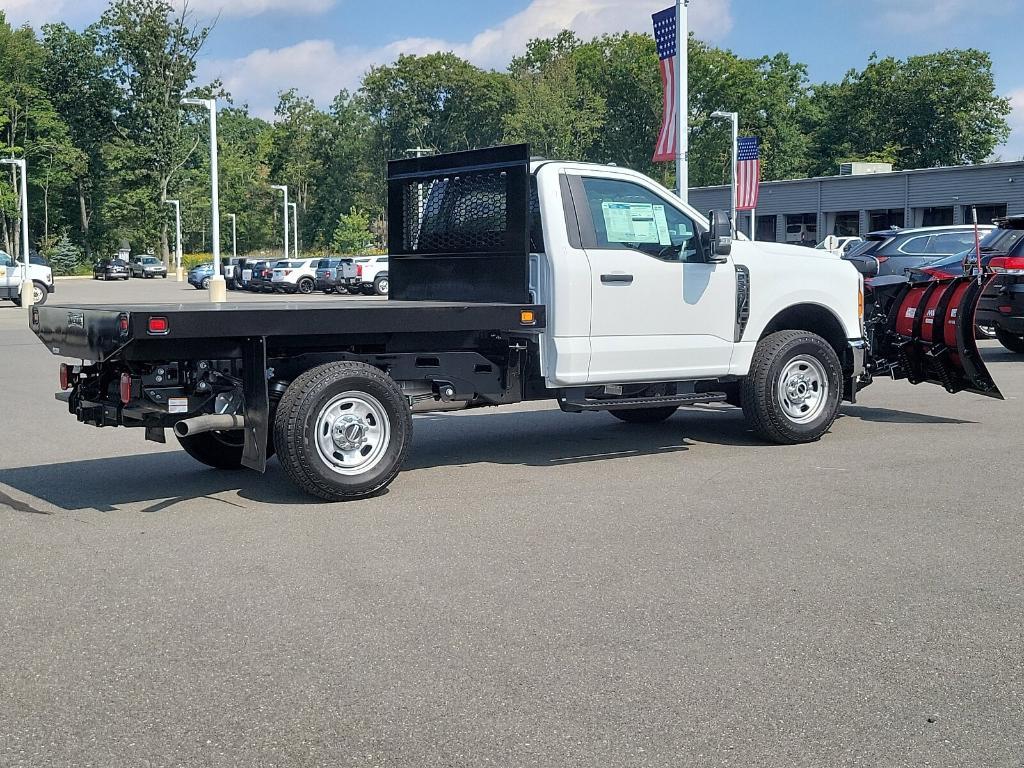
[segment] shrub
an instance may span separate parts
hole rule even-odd
[[[85,263],[83,251],[72,242],[66,233],[58,238],[53,244],[43,250],[42,254],[48,261],[55,276],[65,276],[79,274],[82,268],[89,266]]]

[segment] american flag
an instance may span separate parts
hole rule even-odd
[[[660,62],[661,74],[664,88],[663,105],[663,120],[653,159],[656,163],[676,160],[678,146],[677,83],[678,61],[676,8],[672,7],[653,15],[654,31]]]
[[[746,137],[738,139],[736,176],[737,180],[737,210],[743,211],[755,209],[758,201],[760,176],[760,140],[756,137]]]

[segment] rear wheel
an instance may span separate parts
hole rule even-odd
[[[374,282],[374,292],[380,296],[387,295],[389,291],[389,280],[387,276],[378,276]]]
[[[755,350],[749,374],[743,381],[741,400],[746,418],[756,433],[768,441],[783,444],[796,444],[816,441],[829,430],[838,414],[842,395],[842,370],[836,351],[821,337],[807,331],[781,331],[762,339]]]
[[[314,281],[308,278],[301,278],[296,287],[297,292],[304,295],[308,295],[314,292],[315,286]]]
[[[352,362],[335,362],[313,368],[295,379],[285,392],[278,406],[274,422],[274,440],[282,466],[295,485],[306,492],[331,501],[340,501],[370,497],[386,488],[398,474],[409,448],[412,430],[411,412],[403,392],[390,377],[368,364]]]
[[[663,422],[672,416],[678,410],[678,406],[666,406],[662,407],[657,407],[640,409],[622,410],[614,410],[610,411],[611,415],[624,422],[634,424],[651,424]]]
[[[996,327],[995,331],[995,335],[1000,344],[1010,351],[1019,354],[1024,354],[1024,336],[1011,333],[1000,328]]]
[[[242,467],[241,463],[244,446],[244,432],[239,430],[220,432],[208,432],[177,438],[182,447],[188,454],[201,463],[214,468],[229,470],[236,470]]]

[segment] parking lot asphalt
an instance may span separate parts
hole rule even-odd
[[[1024,361],[987,342],[984,350],[1006,402],[883,380],[868,388],[818,444],[788,448],[762,445],[748,432],[738,411],[716,406],[684,410],[661,426],[630,426],[600,414],[569,415],[545,405],[416,418],[414,445],[405,471],[383,497],[349,504],[327,504],[300,495],[273,461],[266,475],[204,469],[176,447],[145,443],[141,432],[80,426],[54,398],[58,363],[27,330],[24,311],[0,302],[0,766],[1021,766],[1024,761],[1024,531],[1018,462],[1024,453]],[[172,281],[125,283],[61,282],[52,302],[202,301],[205,294]]]

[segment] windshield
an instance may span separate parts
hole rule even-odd
[[[882,240],[874,240],[870,239],[854,244],[847,250],[846,257],[850,258],[858,256],[864,256],[873,254],[885,244],[891,241],[892,238]]]
[[[1018,244],[1024,237],[1024,230],[1020,229],[997,229],[990,232],[982,239],[981,244],[982,250],[992,253],[1005,254],[1009,254]]]

